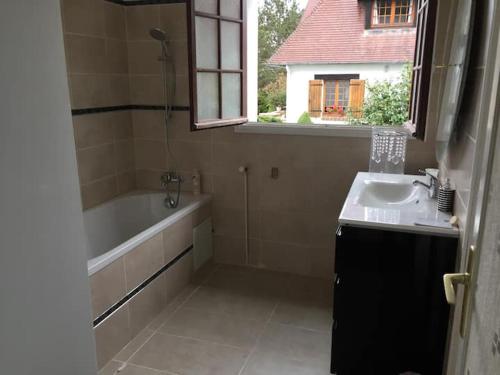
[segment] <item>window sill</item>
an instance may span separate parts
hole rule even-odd
[[[270,123],[266,124],[258,123],[253,122],[234,127],[236,133],[259,134],[286,135],[320,136],[337,137],[364,138],[371,138],[372,130],[372,126],[327,125],[313,125],[291,124],[274,124]],[[399,128],[384,127],[384,129],[391,129],[406,130],[410,134],[410,132],[404,128],[398,127]],[[410,140],[415,139],[410,136],[407,138]]]

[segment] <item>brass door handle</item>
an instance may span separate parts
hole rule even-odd
[[[443,279],[445,293],[448,304],[453,305],[456,303],[456,292],[454,284],[461,284],[468,285],[470,278],[470,273],[451,273],[449,274],[444,274]]]

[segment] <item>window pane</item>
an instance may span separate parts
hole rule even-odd
[[[338,91],[338,105],[344,107],[344,109],[346,109],[349,103],[349,81],[345,80],[340,80],[342,81],[338,81],[339,90]]]
[[[240,24],[232,22],[227,22],[221,21],[221,45],[222,67],[224,69],[240,69],[241,66],[240,61]]]
[[[196,62],[197,68],[218,68],[218,44],[217,40],[218,36],[217,20],[196,16]]]
[[[218,74],[216,73],[197,73],[197,104],[198,120],[200,121],[212,119],[217,119],[219,116],[219,106],[218,101],[219,97]]]
[[[195,9],[196,11],[208,13],[213,14],[217,14],[217,0],[195,0]]]
[[[221,15],[228,17],[236,18],[240,19],[241,17],[241,1],[239,0],[220,0],[221,2]]]
[[[238,73],[226,73],[222,75],[222,117],[226,119],[237,118],[241,116],[241,75]]]
[[[325,81],[326,95],[325,102],[325,106],[333,106],[335,103],[335,92],[336,88],[335,85],[335,81]]]

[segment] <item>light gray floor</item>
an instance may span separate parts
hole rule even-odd
[[[199,282],[195,281],[187,288],[143,331],[101,371],[100,375],[157,375],[161,374],[198,375],[281,375],[304,375],[329,374],[331,327],[332,286],[330,281],[230,266],[216,266],[203,277],[198,275]]]

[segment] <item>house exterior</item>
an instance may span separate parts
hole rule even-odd
[[[271,65],[285,65],[287,72],[287,122],[296,122],[302,113],[308,112],[315,122],[345,121],[345,115],[349,108],[358,115],[364,99],[366,82],[374,82],[378,80],[393,80],[399,78],[405,64],[413,60],[415,41],[415,8],[414,0],[309,0],[301,20],[297,28],[269,60]]]

